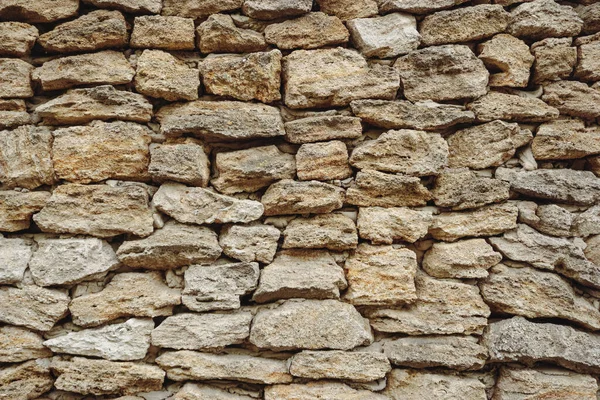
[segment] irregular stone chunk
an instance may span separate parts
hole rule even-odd
[[[488,276],[487,270],[498,263],[502,260],[502,255],[494,250],[484,239],[469,239],[450,243],[434,243],[432,247],[425,253],[422,263],[423,269],[430,275],[439,278],[461,278],[465,279],[484,278]]]
[[[522,317],[515,317],[491,323],[484,335],[482,344],[488,348],[491,362],[519,362],[528,365],[532,365],[536,362],[548,362],[581,372],[597,373],[600,369],[599,355],[600,335],[585,332],[566,326],[547,323],[533,323]]]
[[[2,238],[0,235],[0,284],[14,284],[22,281],[25,270],[26,270],[33,251],[30,242],[24,239],[18,238]]]
[[[135,18],[133,32],[132,30],[130,45],[135,48],[150,48],[166,50],[194,50],[195,46],[195,28],[193,19],[174,16],[162,16],[154,15],[152,16],[140,16]]]
[[[447,400],[465,398],[476,400],[486,400],[487,398],[484,384],[475,378],[463,376],[441,374],[413,369],[394,369],[388,376],[387,385],[383,392],[386,395],[392,400],[404,400],[412,397],[422,400]]]
[[[508,203],[485,206],[472,211],[454,212],[443,213],[433,216],[433,220],[429,232],[435,239],[452,242],[463,237],[470,237],[492,236],[515,228],[518,214],[518,210],[516,206]]]
[[[322,143],[309,143],[301,145],[296,155],[296,162],[298,179],[303,180],[327,180],[344,179],[352,176],[352,171],[348,162],[348,151],[345,143],[341,141],[331,141]]]
[[[598,59],[600,56],[600,35],[595,35],[591,36],[578,38],[575,42],[578,47],[578,62],[576,67],[574,76],[580,80],[594,82],[600,80],[600,63]]]
[[[440,279],[435,279],[423,273],[417,273],[415,280],[417,297],[416,301],[403,307],[371,309],[366,311],[365,315],[369,318],[372,327],[379,332],[400,333],[411,335],[446,335],[451,334],[474,335],[481,335],[488,322],[487,319],[490,314],[490,309],[483,300],[476,285],[466,284],[458,280]]]
[[[84,15],[74,20],[59,25],[50,31],[39,36],[38,42],[46,52],[55,52],[60,53],[92,51],[109,48],[126,47],[128,38],[125,18],[119,11],[113,11],[97,10]]]
[[[534,72],[533,83],[539,83],[563,79],[568,79],[577,62],[577,51],[575,47],[571,47],[572,38],[549,38],[532,44],[531,51],[535,57]]]
[[[464,110],[461,106],[436,103],[432,101],[425,101],[413,103],[409,101],[399,100],[394,101],[376,100],[358,100],[350,102],[353,114],[360,118],[365,122],[382,128],[393,129],[409,128],[423,130],[433,130],[444,129],[460,123],[468,123],[474,121],[475,117],[473,112]]]
[[[383,16],[372,18],[359,18],[348,21],[348,28],[352,37],[352,41],[355,46],[365,57],[390,58],[409,53],[418,48],[421,38],[417,29],[417,25],[415,17],[408,14],[394,13]]]
[[[250,334],[250,342],[258,347],[279,351],[283,350],[306,349],[314,350],[321,349],[329,349],[348,350],[358,346],[369,344],[374,340],[367,320],[362,317],[352,305],[335,300],[287,300],[273,309],[260,309],[254,318]]]
[[[0,25],[0,55],[5,56],[13,56],[20,57],[27,56],[30,52],[38,36],[38,29],[31,25],[19,22],[2,22]]]
[[[347,287],[343,269],[337,265],[334,259],[326,250],[285,250],[278,254],[274,261],[262,270],[258,287],[254,293],[252,300],[261,303],[268,302],[280,299],[299,298],[326,299],[340,297],[340,291]]]
[[[283,68],[284,90],[285,94],[284,101],[287,106],[294,109],[315,107],[316,108],[346,106],[353,100],[368,98],[391,100],[395,98],[400,82],[397,74],[392,67],[376,64],[369,66],[364,58],[355,51],[338,47],[333,49],[305,50],[297,50],[284,58]]]
[[[562,114],[589,119],[600,117],[600,91],[589,87],[588,85],[582,82],[572,81],[558,81],[544,86],[544,92],[542,99],[552,106],[557,108]]]
[[[383,13],[399,11],[416,14],[429,14],[429,13],[453,7],[459,5],[468,1],[469,0],[378,0],[379,7],[379,11]]]
[[[426,16],[420,24],[419,31],[422,37],[423,44],[428,46],[452,43],[458,43],[478,40],[487,38],[504,31],[508,25],[509,21],[509,14],[505,12],[501,5],[494,5],[482,4],[471,7],[458,8],[454,10],[442,11]]]
[[[350,159],[350,164],[356,168],[365,169],[371,169],[417,176],[435,175],[447,164],[448,148],[446,142],[439,134],[413,130],[405,129],[401,130],[390,130],[380,135],[377,139],[361,143],[353,150]]]
[[[581,33],[586,34],[592,34],[596,33],[600,31],[600,6],[592,2],[592,3],[586,6],[582,5],[575,8],[579,16],[583,21],[584,24]]]
[[[40,359],[38,360],[33,360],[20,364],[11,365],[0,369],[0,397],[7,399],[35,399],[52,389],[54,381],[49,368],[49,363],[47,359]]]
[[[356,139],[361,137],[362,133],[361,118],[335,115],[331,116],[327,115],[303,118],[285,123],[286,140],[292,143],[298,143],[298,144],[340,139]]]
[[[241,8],[244,0],[164,0],[162,12],[163,15],[177,15],[182,17],[199,18],[207,17],[213,14],[235,10]]]
[[[380,244],[392,244],[394,240],[400,240],[412,243],[426,235],[432,222],[432,216],[430,211],[420,211],[414,210],[404,207],[393,207],[389,208],[375,207],[361,207],[359,210],[357,225],[359,232],[361,238],[369,240],[373,243]]]
[[[175,104],[163,107],[157,112],[156,117],[161,125],[161,132],[167,136],[178,136],[185,133],[189,133],[207,140],[241,140],[276,137],[285,134],[284,128],[279,109],[267,105],[247,103],[232,101],[196,101],[187,103]]]
[[[586,127],[584,122],[580,120],[557,120],[539,126],[535,137],[532,143],[532,149],[534,157],[539,160],[575,159],[600,153],[600,128],[597,126]]]
[[[342,214],[329,214],[318,215],[307,218],[296,218],[289,223],[284,232],[284,237],[283,248],[325,248],[339,251],[357,248],[358,238],[356,227],[353,220]]]
[[[0,19],[9,19],[33,23],[47,23],[66,18],[71,17],[77,14],[79,4],[79,0],[38,0],[34,1],[24,0],[4,0],[0,5]]]
[[[574,218],[572,229],[575,234],[582,237],[586,237],[592,235],[600,234],[600,208],[598,205],[591,207],[584,212],[578,215]]]
[[[233,225],[225,226],[221,231],[219,239],[219,243],[226,255],[244,262],[248,262],[257,261],[263,263],[270,263],[275,255],[277,248],[278,242],[281,232],[275,227],[268,225],[255,224],[253,225]]]
[[[525,223],[540,232],[554,236],[572,236],[571,230],[574,223],[574,215],[561,206],[550,204],[545,204],[539,205],[531,201],[521,201],[517,203],[519,210],[519,222]]]
[[[47,331],[51,329],[57,321],[67,315],[69,300],[69,296],[63,291],[43,288],[33,285],[26,285],[21,288],[9,287],[8,286],[0,287],[0,321],[7,324],[21,326],[40,331]]]
[[[75,86],[109,84],[116,85],[130,83],[135,73],[125,56],[120,52],[107,50],[101,52],[64,57],[55,59],[45,62],[42,66],[35,69],[32,74],[33,78],[41,83],[42,89],[46,91],[64,89],[70,88]]]
[[[486,94],[489,74],[484,65],[466,45],[445,45],[426,48],[414,51],[407,55],[399,58],[393,66],[399,71],[404,91],[404,96],[411,101],[429,100],[438,101],[475,98]],[[448,68],[449,64],[453,68]]]
[[[12,326],[2,326],[0,329],[0,362],[7,363],[23,362],[31,359],[51,357],[53,353],[42,344],[43,340],[42,335],[23,328]],[[2,392],[0,389],[0,396],[2,396]],[[3,374],[0,371],[0,376]]]
[[[525,97],[492,91],[469,104],[468,103],[467,108],[475,113],[477,120],[482,121],[490,121],[499,120],[521,122],[545,122],[559,117],[559,110],[550,106],[543,101],[539,99],[531,97]]]
[[[0,184],[4,188],[11,188],[20,187],[30,189],[43,185],[52,185],[55,181],[51,149],[53,138],[52,133],[47,127],[37,127],[33,125],[19,126],[13,130],[0,131],[0,166]]]
[[[233,354],[212,354],[184,350],[165,352],[156,359],[156,363],[167,372],[167,378],[177,381],[194,380],[232,380],[244,382],[269,384],[280,383],[287,383],[292,381],[292,377],[289,373],[286,360],[273,359]]]
[[[500,34],[495,36],[490,40],[479,45],[479,57],[488,68],[503,71],[490,75],[489,87],[500,87],[504,86],[515,87],[527,87],[529,82],[530,70],[535,58],[530,52],[529,46],[521,40],[507,34]]]
[[[198,47],[202,53],[208,54],[213,53],[240,53],[255,52],[263,50],[267,47],[263,34],[252,30],[239,28],[235,25],[232,17],[224,14],[213,14],[205,21],[199,25],[196,31],[198,35]]]
[[[31,117],[27,111],[25,101],[20,99],[14,99],[6,100],[0,99],[0,129],[14,128],[21,125],[27,125],[32,123]]]
[[[477,208],[487,204],[503,202],[509,198],[509,189],[510,185],[506,182],[491,178],[479,177],[473,172],[465,167],[461,169],[449,169],[444,171],[436,178],[432,193],[435,204],[440,207],[450,207],[454,210],[462,210],[472,208]]]
[[[344,21],[345,21],[357,18],[363,18],[377,15],[378,11],[377,1],[373,0],[317,0],[316,2],[319,6],[321,11],[330,15],[334,15]]]
[[[197,187],[187,187],[181,184],[173,183],[164,183],[153,197],[153,204],[161,211],[182,223],[206,224],[239,222],[244,223],[256,220],[262,216],[264,209],[262,203],[251,200],[240,200],[233,197],[221,195],[206,189]]]
[[[102,291],[78,297],[72,300],[69,307],[74,323],[80,326],[87,327],[96,326],[115,319],[128,316],[145,317],[167,316],[172,314],[173,307],[181,302],[180,289],[172,289],[166,286],[160,274],[153,272],[148,273],[122,273],[115,275]]]
[[[0,98],[27,98],[33,96],[33,91],[31,85],[31,76],[33,69],[32,65],[22,60],[7,58],[0,58]]]
[[[598,384],[592,376],[574,373],[569,371],[556,368],[530,369],[511,369],[503,367],[500,372],[494,391],[494,395],[500,400],[513,398],[532,399],[536,397],[541,398],[548,398],[557,397],[566,400],[595,400],[598,388]]]
[[[152,345],[163,348],[186,349],[190,350],[213,349],[221,348],[230,345],[242,343],[249,335],[252,314],[248,311],[229,314],[215,314],[209,313],[201,314],[183,313],[166,318],[157,328],[152,331]]]
[[[192,138],[184,138],[170,140],[164,143],[150,146],[150,162],[148,166],[148,172],[154,181],[161,183],[167,181],[175,181],[185,183],[194,186],[207,187],[210,176],[209,160],[201,142]]]
[[[294,376],[311,379],[341,379],[362,382],[369,382],[384,378],[387,373],[391,370],[390,364],[386,356],[381,353],[359,351],[351,352],[346,352],[337,350],[327,351],[310,351],[306,350],[296,354],[291,358],[290,365],[290,373]]]
[[[253,397],[233,393],[228,390],[206,385],[201,385],[189,382],[184,384],[182,388],[173,396],[173,400],[251,400],[256,399]]]
[[[265,29],[265,36],[266,42],[272,44],[281,49],[313,49],[321,47],[342,44],[348,42],[349,36],[349,32],[339,18],[333,16],[329,16],[322,12],[312,12],[298,18],[268,25]]]
[[[242,7],[242,11],[251,18],[267,20],[300,15],[307,13],[312,9],[312,0],[245,0]]]
[[[220,192],[230,194],[241,192],[254,192],[281,179],[294,178],[296,173],[295,157],[291,154],[283,153],[275,145],[270,145],[229,152],[221,152],[216,154],[214,166],[219,176],[210,183]]]
[[[106,185],[92,185],[64,184],[55,188],[50,198],[42,210],[34,216],[34,220],[43,232],[85,234],[100,237],[110,237],[125,233],[131,233],[138,236],[147,236],[153,232],[153,222],[152,213],[148,206],[148,193],[145,188],[135,185],[129,185],[113,187]]]
[[[311,400],[334,400],[338,399],[351,400],[386,400],[387,398],[382,395],[374,393],[368,390],[359,389],[355,389],[343,383],[327,381],[317,381],[304,384],[297,383],[286,385],[279,385],[267,386],[265,389],[265,400],[292,400],[296,399]]]
[[[423,206],[432,198],[431,194],[418,177],[409,177],[401,175],[387,174],[373,170],[365,169],[358,172],[352,185],[346,190],[346,203],[364,207],[371,207],[375,206],[382,207]]]
[[[85,356],[99,357],[113,361],[120,360],[126,361],[143,359],[150,345],[150,335],[154,327],[154,322],[150,319],[139,319],[133,318],[124,322],[105,326],[97,328],[71,332],[45,341],[44,345],[56,353],[62,353]]]
[[[169,101],[184,100],[194,100],[198,99],[198,90],[200,85],[199,70],[188,67],[185,62],[179,60],[170,54],[160,50],[144,50],[137,62],[136,77],[135,75],[134,83],[136,90],[141,93],[156,98],[163,98]]]
[[[347,259],[344,267],[348,281],[348,289],[344,296],[344,300],[356,305],[370,305],[375,306],[400,304],[414,301],[416,297],[414,278],[417,271],[417,261],[415,253],[408,249],[389,246],[374,246],[364,243],[359,245],[356,251]]]
[[[51,369],[59,376],[54,384],[57,389],[76,393],[97,395],[112,394],[130,395],[142,392],[148,392],[161,389],[166,373],[157,366],[143,363],[121,362],[74,357],[70,361],[58,358],[52,360]]]
[[[583,22],[572,7],[560,5],[553,0],[538,0],[536,1],[524,3],[511,10],[510,17],[510,23],[506,31],[514,36],[537,40],[549,37],[566,37],[577,36],[580,32],[582,28]]]
[[[100,8],[112,8],[135,14],[146,14],[144,13],[156,14],[161,11],[161,0],[83,0],[84,3],[88,3]]]
[[[300,182],[289,179],[285,179],[271,185],[264,194],[261,199],[266,215],[305,214],[317,214],[328,213],[334,210],[342,207],[344,199],[344,190],[339,187],[321,182],[315,181]]]
[[[7,191],[0,191],[0,231],[11,232],[28,229],[31,221],[32,215],[43,208],[52,194],[49,192],[29,192]]]
[[[38,106],[35,111],[43,120],[46,125],[69,125],[84,124],[96,120],[119,120],[141,122],[149,122],[152,116],[152,105],[141,94],[118,90],[108,84],[91,88],[73,89],[64,94]]]
[[[204,312],[212,310],[227,310],[241,308],[240,297],[249,293],[257,288],[260,271],[257,263],[234,263],[206,266],[193,265],[185,271],[185,288],[182,293],[182,303],[192,311]]]
[[[386,355],[393,364],[415,368],[438,367],[444,367],[459,370],[477,370],[483,367],[488,357],[488,352],[485,347],[477,343],[478,339],[471,336],[432,336],[428,337],[406,337],[386,342],[383,347]]]

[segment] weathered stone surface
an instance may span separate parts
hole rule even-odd
[[[386,387],[383,392],[390,400],[404,400],[412,397],[422,400],[447,400],[465,398],[476,400],[486,400],[487,398],[484,384],[477,379],[472,377],[459,376],[452,374],[442,374],[413,369],[393,369],[388,378]]]
[[[430,275],[439,278],[461,278],[465,279],[484,278],[488,276],[488,269],[497,264],[502,260],[502,255],[494,250],[484,239],[469,239],[450,243],[434,243],[432,247],[425,253],[422,263],[423,269]]]
[[[284,128],[279,109],[265,105],[230,101],[195,101],[187,103],[169,105],[162,108],[157,112],[156,117],[161,125],[161,132],[168,136],[178,136],[185,133],[189,133],[208,140],[241,140],[276,137],[285,134]]]
[[[473,112],[464,110],[461,106],[436,103],[432,101],[424,101],[413,103],[409,101],[399,100],[394,101],[376,100],[357,100],[350,103],[353,113],[367,123],[383,128],[392,129],[397,129],[406,128],[424,130],[433,130],[444,129],[460,123],[464,123],[473,122],[475,118]]]
[[[549,37],[566,37],[575,36],[579,34],[582,28],[583,22],[572,7],[560,5],[553,0],[538,0],[524,3],[511,10],[510,17],[510,23],[506,31],[514,36],[537,40]]]
[[[51,185],[55,182],[55,178],[52,160],[51,148],[53,139],[52,133],[47,127],[37,127],[33,125],[25,125],[12,130],[0,131],[0,166],[0,185],[4,188],[11,188],[20,187],[30,189],[43,185]]]
[[[47,91],[52,90],[66,89],[76,86],[109,84],[116,85],[129,83],[134,76],[135,72],[124,55],[120,52],[109,50],[101,51],[101,52],[71,56],[54,59],[46,62],[40,67],[36,68],[32,73],[33,78],[41,83],[42,89]]]
[[[150,319],[139,319],[133,318],[124,322],[105,326],[97,328],[71,332],[65,335],[52,338],[44,342],[44,346],[56,353],[63,353],[84,356],[100,357],[106,359],[115,361],[120,360],[126,361],[143,359],[150,345],[150,335],[154,327],[154,322]]]
[[[489,86],[494,87],[500,87],[504,86],[515,87],[527,87],[529,80],[531,67],[535,59],[531,53],[528,45],[521,40],[507,34],[500,34],[495,36],[491,39],[479,45],[479,57],[488,68],[502,71],[490,75]]]
[[[54,384],[57,389],[76,393],[97,395],[112,394],[119,394],[126,395],[152,391],[161,389],[166,373],[158,367],[150,364],[89,359],[81,357],[75,357],[70,360],[58,358],[52,360],[51,368],[58,376]]]
[[[135,87],[138,92],[156,98],[163,98],[169,101],[184,100],[194,100],[198,99],[198,91],[200,84],[200,79],[198,70],[187,66],[187,64],[168,53],[160,50],[144,50],[137,62],[136,74],[134,80]]]
[[[257,287],[260,274],[258,264],[253,262],[246,262],[242,263],[220,264],[208,266],[193,265],[185,271],[185,287],[182,293],[182,303],[192,311],[204,312],[212,310],[227,310],[241,308],[240,297],[249,293]],[[240,317],[236,317],[234,321],[240,321]]]
[[[31,124],[32,120],[27,110],[25,101],[21,99],[0,99],[0,129],[14,128],[21,125],[27,125]]]
[[[74,16],[77,13],[79,4],[78,0],[38,0],[34,1],[22,0],[5,0],[0,5],[0,19],[10,19],[32,23],[46,23]]]
[[[96,120],[119,120],[141,122],[149,122],[152,116],[152,105],[140,94],[118,90],[109,85],[102,85],[91,88],[71,89],[67,93],[38,106],[35,111],[43,120],[45,124],[54,125],[69,125],[84,124]]]
[[[532,149],[534,157],[539,160],[572,159],[581,158],[586,156],[600,153],[600,128],[597,126],[586,127],[584,122],[580,120],[556,120],[539,126],[535,137],[532,143]]]
[[[239,222],[244,223],[254,221],[262,216],[264,209],[261,203],[253,200],[240,200],[233,197],[225,196],[203,188],[195,187],[187,187],[181,184],[168,182],[161,185],[153,198],[154,205],[161,211],[182,223],[206,224]]]
[[[535,57],[533,83],[541,83],[545,81],[551,81],[570,78],[569,77],[577,62],[577,51],[575,47],[571,47],[572,42],[572,38],[548,38],[531,45],[531,51]]]
[[[100,237],[110,237],[125,233],[131,233],[138,236],[147,236],[153,232],[153,217],[148,205],[148,191],[141,186],[133,185],[118,186],[98,185],[63,184],[55,188],[50,198],[40,212],[34,216],[34,220],[43,232],[85,234]]]
[[[54,380],[50,372],[48,359],[41,359],[39,360],[33,360],[20,364],[11,365],[0,369],[0,397],[7,399],[18,399],[20,400],[35,399],[52,389]]]
[[[244,101],[256,100],[266,103],[270,103],[281,99],[280,89],[281,83],[281,64],[282,54],[278,49],[267,52],[261,52],[244,55],[210,55],[200,63],[200,70],[202,77],[202,81],[207,93],[223,96],[227,96]]]
[[[307,13],[311,10],[312,4],[312,0],[245,0],[242,7],[242,12],[252,18],[267,20],[300,15]]]
[[[411,101],[431,100],[436,101],[475,98],[486,94],[489,74],[484,65],[466,45],[443,45],[416,50],[405,56],[401,57],[395,62],[394,67],[399,71],[404,91],[404,96]],[[452,64],[452,68],[447,67]]]
[[[369,382],[384,378],[387,373],[391,370],[390,364],[386,356],[381,353],[359,351],[351,352],[346,352],[337,350],[327,351],[311,351],[307,350],[296,354],[290,359],[290,372],[293,376],[311,379],[341,379],[360,382]]]
[[[490,323],[481,343],[489,349],[490,362],[518,362],[528,365],[532,365],[536,362],[548,362],[581,372],[597,373],[600,369],[598,350],[600,341],[600,335],[577,330],[572,327],[547,323],[533,323],[522,317],[513,317],[513,318]]]
[[[429,232],[435,239],[452,242],[463,237],[474,236],[472,237],[491,236],[516,228],[517,224],[518,209],[514,204],[506,203],[486,206],[470,211],[442,213],[434,216]]]
[[[128,38],[125,18],[120,12],[114,11],[96,10],[82,16],[74,20],[59,25],[49,32],[40,35],[38,42],[46,52],[55,52],[60,53],[92,51],[109,48],[118,48],[126,46]]]
[[[349,40],[349,32],[339,18],[333,16],[329,16],[322,12],[312,12],[298,18],[268,25],[265,29],[265,36],[266,42],[272,44],[281,49],[311,49],[345,43]]]
[[[333,115],[334,116],[324,115],[322,116],[314,116],[299,119],[285,123],[286,140],[290,142],[299,144],[340,139],[358,139],[362,134],[361,118]]]
[[[294,178],[296,173],[295,156],[282,152],[275,145],[270,145],[229,152],[220,152],[216,154],[214,166],[218,176],[210,182],[220,193],[231,194],[242,192],[254,192],[279,180],[284,179]]]
[[[33,69],[33,66],[23,60],[8,58],[0,58],[0,98],[27,98],[33,96],[33,91],[31,85],[31,77]]]
[[[271,185],[264,194],[261,199],[266,215],[302,214],[306,214],[310,213],[315,214],[328,213],[334,210],[342,207],[344,199],[344,190],[339,187],[321,182],[315,181],[300,182],[289,179],[285,179]]]
[[[592,2],[591,4],[587,5],[582,5],[575,8],[575,9],[579,16],[584,22],[581,34],[592,34],[596,33],[600,31],[600,6],[597,4]]]
[[[574,373],[569,371],[556,368],[522,369],[513,369],[505,367],[501,369],[495,388],[494,395],[498,400],[518,399],[550,398],[555,397],[567,400],[595,400],[598,389],[598,385],[596,381],[592,376]]]
[[[213,14],[235,10],[241,8],[244,0],[164,0],[162,12],[163,15],[177,15],[183,17],[198,18],[207,17]]]
[[[316,0],[316,2],[319,6],[321,11],[330,15],[334,15],[344,21],[345,21],[357,18],[363,18],[377,15],[378,11],[378,6],[376,0]]]
[[[253,296],[253,300],[260,303],[268,302],[280,299],[299,298],[324,299],[339,298],[341,290],[345,289],[347,285],[343,269],[337,265],[334,259],[326,250],[284,250],[278,254],[274,261],[261,270],[259,285]]]
[[[416,14],[425,14],[450,8],[459,5],[468,1],[469,0],[378,0],[379,7],[379,11],[383,13],[398,11]]]
[[[409,177],[401,175],[387,174],[374,170],[365,169],[358,172],[353,183],[346,191],[346,203],[366,207],[376,206],[381,207],[422,206],[432,199],[432,196],[428,189],[422,184],[420,178],[416,177]]]
[[[230,225],[222,228],[219,238],[219,244],[223,249],[224,254],[228,256],[244,262],[248,262],[257,261],[263,263],[270,263],[274,258],[281,233],[278,228],[268,225],[254,224],[252,225]]]
[[[270,384],[292,382],[292,377],[288,372],[287,362],[284,360],[265,358],[234,354],[212,354],[184,350],[165,352],[156,359],[157,364],[166,371],[169,379],[177,381],[194,380],[232,380],[244,382]]]
[[[42,288],[34,285],[26,285],[21,288],[10,287],[8,286],[0,287],[0,321],[7,324],[21,326],[40,331],[47,331],[51,329],[57,321],[67,315],[69,301],[69,297],[64,291],[51,289]]]
[[[283,67],[284,90],[285,94],[284,101],[287,106],[294,109],[301,108],[318,108],[342,106],[347,106],[351,101],[366,98],[391,100],[395,98],[400,82],[398,75],[391,67],[375,64],[369,66],[363,56],[355,51],[338,47],[333,49],[305,50],[297,50],[284,58]]]
[[[343,383],[327,381],[322,381],[318,382],[310,382],[305,384],[273,385],[265,388],[265,400],[292,400],[296,399],[311,400],[334,400],[338,399],[351,400],[386,400],[387,397],[372,392],[368,390],[359,389],[355,389]]]
[[[415,278],[415,282],[417,298],[415,302],[401,308],[384,308],[368,310],[365,315],[369,318],[372,327],[379,332],[400,333],[411,335],[446,335],[450,334],[481,335],[488,322],[487,319],[490,314],[490,309],[483,300],[476,285],[467,284],[455,279],[435,279],[423,273],[418,273]]]
[[[32,255],[33,251],[31,244],[28,240],[20,238],[4,238],[0,237],[0,284],[13,284],[21,282],[25,271],[28,266],[29,261]]]
[[[472,208],[477,208],[489,204],[503,202],[509,198],[509,189],[510,185],[504,181],[491,178],[477,176],[474,172],[466,168],[459,169],[448,169],[444,171],[436,177],[435,184],[431,192],[436,205],[442,207],[449,207],[453,210],[460,210]]]
[[[432,336],[428,337],[405,337],[384,343],[384,352],[393,364],[415,368],[436,367],[444,367],[459,370],[472,370],[481,369],[488,357],[488,352],[486,348],[478,343],[478,339],[471,336]]]
[[[144,14],[148,13],[153,14],[158,14],[161,10],[161,0],[83,0],[84,3],[88,3],[100,8],[112,8],[135,14]]]
[[[489,121],[499,120],[521,122],[543,122],[555,119],[559,116],[559,110],[534,97],[526,97],[491,91],[468,105],[467,108],[475,113],[477,120],[486,122]]]
[[[394,305],[412,302],[417,298],[414,280],[417,270],[417,261],[415,253],[408,249],[389,246],[373,246],[362,242],[357,249],[346,261],[344,267],[348,281],[348,289],[344,295],[344,300],[355,305],[367,305],[371,306]]]
[[[377,139],[361,143],[353,150],[350,159],[350,164],[356,168],[365,169],[372,169],[409,175],[418,176],[436,175],[447,163],[448,149],[446,142],[439,134],[413,130],[404,129],[402,130],[391,130],[380,135]]]
[[[201,385],[189,382],[184,384],[182,388],[174,395],[172,400],[253,400],[254,398],[249,396],[233,393],[228,390],[228,388],[222,389],[217,387],[205,385]]]
[[[392,244],[395,239],[412,243],[426,235],[432,222],[432,216],[430,211],[422,211],[414,210],[404,207],[392,207],[388,208],[376,207],[361,207],[359,210],[357,225],[360,237],[369,240],[373,243],[380,244]]]
[[[43,340],[42,335],[23,328],[8,325],[0,327],[0,362],[7,363],[23,362],[31,359],[51,357],[53,352],[42,344]],[[0,396],[2,396],[2,392],[0,389]],[[0,371],[0,376],[3,374]]]
[[[12,56],[21,57],[29,54],[38,36],[38,29],[31,25],[19,22],[0,22],[0,55],[5,56]]]
[[[181,139],[173,139],[161,144],[150,145],[150,162],[148,166],[148,172],[154,181],[161,183],[167,181],[175,181],[185,183],[194,186],[207,187],[210,176],[209,160],[201,142],[192,138],[185,138]]]
[[[124,241],[117,251],[118,260],[128,266],[135,268],[154,269],[159,270],[175,268],[188,265],[210,263],[216,260],[221,254],[221,249],[217,241],[217,234],[209,228],[182,224],[172,220],[166,222],[163,228],[157,230],[147,238],[135,240]]]
[[[298,179],[303,180],[327,180],[344,179],[352,176],[352,171],[348,162],[348,151],[345,143],[341,141],[331,141],[322,143],[309,143],[301,145],[296,154],[296,163]]]
[[[146,175],[150,156],[148,146],[151,141],[151,132],[146,126],[130,122],[117,121],[113,122],[95,121],[86,126],[76,126],[57,129],[53,133],[52,155],[56,176],[61,179],[77,183],[85,183],[98,182],[108,179],[144,180]]]
[[[590,205],[596,203],[600,197],[600,180],[591,171],[580,171],[569,169],[544,169],[529,171],[502,168],[496,170],[496,178],[508,181],[511,185],[512,190],[527,196],[537,198],[551,200],[557,202]]]
[[[78,297],[72,300],[69,306],[73,321],[77,325],[87,327],[96,326],[115,319],[128,316],[145,317],[167,316],[172,314],[173,307],[181,302],[180,289],[172,289],[166,286],[160,274],[154,272],[146,273],[137,273],[122,273],[115,275],[102,291]]]
[[[531,201],[520,201],[516,204],[519,208],[519,222],[527,224],[538,231],[549,235],[563,237],[572,236],[575,231],[574,223],[576,218],[571,212],[560,206],[553,204],[543,204],[539,205]]]
[[[238,312],[229,314],[206,313],[202,314],[182,313],[166,318],[159,326],[152,331],[151,339],[154,346],[166,348],[194,350],[222,348],[229,345],[242,343],[249,335],[252,316],[251,312]]]
[[[417,29],[417,23],[415,17],[409,14],[393,13],[384,16],[372,18],[358,18],[348,21],[348,28],[352,38],[352,42],[356,47],[365,57],[390,58],[410,53],[411,51],[416,50],[419,45],[421,38]]]
[[[600,206],[596,205],[591,207],[582,213],[575,216],[573,222],[572,229],[573,233],[578,236],[585,237],[592,235],[600,234]]]
[[[425,17],[419,27],[419,31],[422,37],[422,43],[427,46],[451,43],[459,43],[483,39],[490,37],[505,30],[509,22],[509,15],[501,5],[481,4],[471,7],[458,8],[454,10],[444,11],[440,11]]]
[[[573,76],[580,80],[594,82],[600,80],[600,63],[598,59],[600,56],[600,35],[594,35],[585,37],[581,37],[575,40],[575,43],[578,47],[578,62]]]
[[[202,53],[240,53],[255,52],[263,50],[267,47],[263,34],[250,29],[243,29],[236,26],[231,16],[224,14],[213,14],[205,21],[200,24],[196,31],[198,35],[198,47]]]
[[[154,15],[150,16],[140,16],[135,18],[134,23],[134,27],[131,35],[130,46],[136,48],[149,48],[167,50],[194,50],[195,46],[195,28],[193,19],[176,16],[165,16]]]
[[[9,232],[13,232],[29,228],[31,220],[33,214],[37,212],[43,208],[50,197],[52,193],[43,191],[34,192],[0,191],[0,231]]]
[[[573,81],[558,81],[544,86],[544,92],[542,99],[552,106],[557,108],[562,114],[589,119],[600,117],[600,90],[593,89],[583,82]]]

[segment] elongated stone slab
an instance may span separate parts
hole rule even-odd
[[[353,352],[346,352],[337,350],[327,351],[310,351],[306,350],[296,354],[290,359],[290,373],[294,376],[311,379],[341,379],[360,382],[370,382],[384,377],[391,369],[390,364],[386,356],[382,353],[357,351]]]
[[[367,390],[359,389],[355,389],[343,383],[337,382],[317,381],[304,384],[295,383],[287,385],[274,385],[266,387],[265,392],[265,400],[293,400],[297,399],[310,400],[332,400],[336,399],[353,400],[387,400],[387,397]]]
[[[326,248],[332,250],[347,250],[355,248],[358,244],[358,236],[356,227],[354,221],[345,215],[333,213],[335,214],[324,214],[306,218],[297,218],[291,221],[283,232],[284,240],[282,247],[285,249],[296,248],[306,248],[311,249]]]
[[[319,214],[328,213],[342,207],[345,195],[343,188],[314,180],[301,182],[288,179],[284,179],[269,186],[262,197],[261,202],[265,208],[265,215],[306,214]]]
[[[416,369],[393,369],[388,378],[386,387],[382,393],[392,400],[404,400],[413,397],[420,400],[445,400],[466,398],[474,400],[485,400],[488,398],[486,394],[486,386],[475,377],[470,377],[454,374],[445,374]],[[438,0],[437,2],[445,3],[447,2]]]

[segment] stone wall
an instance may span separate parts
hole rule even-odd
[[[263,400],[596,400],[600,353],[600,89],[600,1],[557,2],[549,0],[221,0],[0,0],[0,255],[0,399]]]

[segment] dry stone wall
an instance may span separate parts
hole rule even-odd
[[[97,0],[0,0],[0,400],[77,400],[88,399],[153,400],[597,400],[600,362],[600,4],[596,0]]]

